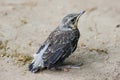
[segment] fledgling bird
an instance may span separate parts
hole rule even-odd
[[[71,53],[73,53],[76,49],[77,45],[80,35],[80,33],[77,27],[78,23],[78,21],[80,17],[84,12],[85,14],[85,11],[81,11],[80,13],[75,13],[69,14],[63,18],[63,19],[61,23],[49,36],[46,41],[42,44],[37,53],[36,53],[32,62],[29,66],[29,70],[34,73],[45,68],[50,69],[55,68],[55,69],[59,68],[59,66],[63,63],[65,59],[71,55]]]

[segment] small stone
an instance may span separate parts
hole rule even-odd
[[[120,24],[116,25],[116,28],[119,28],[120,26]]]
[[[22,24],[27,24],[27,20],[25,18],[21,18],[20,20]]]
[[[64,68],[63,70],[64,72],[68,72],[70,70],[68,68]]]

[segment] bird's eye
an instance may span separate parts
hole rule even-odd
[[[71,20],[71,22],[75,22],[75,18]]]
[[[76,19],[76,17],[72,19],[71,22],[74,23],[75,23]]]

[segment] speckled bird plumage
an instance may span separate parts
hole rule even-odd
[[[50,69],[54,67],[56,67],[62,64],[67,57],[69,57],[70,54],[74,52],[77,46],[78,41],[80,36],[80,33],[77,27],[78,17],[82,15],[85,12],[83,11],[84,12],[74,14],[70,14],[64,17],[60,25],[51,33],[47,39],[41,46],[36,54],[35,53],[34,59],[30,65],[29,66],[29,70],[33,72],[36,72],[41,69],[45,68]]]

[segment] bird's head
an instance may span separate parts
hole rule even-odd
[[[66,30],[76,29],[77,27],[80,16],[86,12],[84,11],[80,11],[79,13],[75,13],[69,14],[63,18],[63,19],[59,27],[61,28],[59,29]]]

